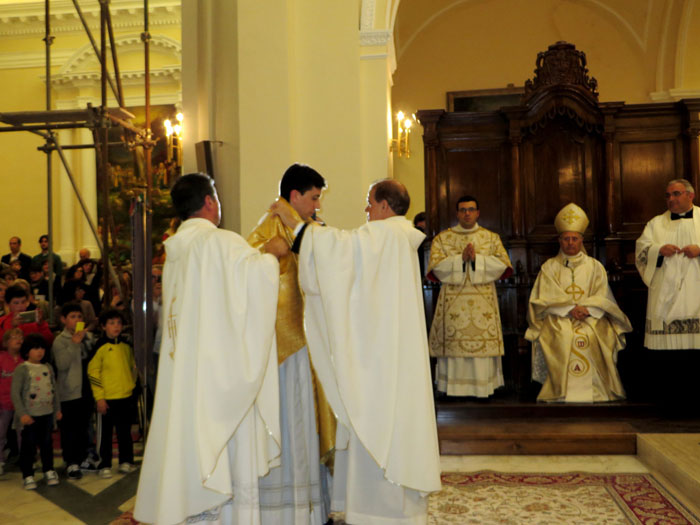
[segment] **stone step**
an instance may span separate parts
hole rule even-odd
[[[638,458],[650,469],[659,473],[683,493],[692,502],[700,506],[700,434],[694,433],[678,433],[674,434],[639,434],[637,438],[637,450]]]
[[[440,452],[444,455],[587,455],[613,454],[634,455],[637,449],[637,430],[628,423],[604,421],[574,422],[565,420],[559,421],[550,420],[525,422],[521,420],[478,421],[445,425],[438,425]]]
[[[664,417],[664,411],[661,407],[648,403],[619,402],[611,403],[545,403],[490,400],[467,400],[447,398],[436,402],[436,413],[438,424],[448,424],[452,422],[461,422],[477,420],[489,420],[496,421],[502,419],[539,420],[568,418],[575,419],[592,419],[601,420],[612,419]]]

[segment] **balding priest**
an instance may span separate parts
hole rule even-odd
[[[299,222],[286,206],[272,206],[285,224],[298,233],[292,251],[299,250],[299,279],[305,294],[305,317],[307,337],[312,361],[330,403],[338,418],[331,510],[345,513],[345,521],[350,524],[414,525],[427,523],[428,493],[441,489],[436,423],[430,379],[428,348],[417,249],[426,236],[404,217],[411,202],[406,188],[396,180],[383,180],[371,186],[366,211],[369,222],[357,229],[346,231]]]
[[[646,317],[644,345],[648,350],[643,368],[653,372],[653,377],[647,377],[647,390],[653,397],[674,404],[678,399],[698,397],[697,376],[700,357],[700,211],[693,203],[695,193],[690,181],[683,179],[674,179],[667,184],[665,195],[667,208],[666,212],[651,219],[636,243],[636,266],[644,282],[649,288]]]
[[[533,342],[533,379],[544,384],[537,399],[546,402],[601,402],[625,399],[625,393],[616,367],[617,353],[625,347],[625,333],[632,330],[629,320],[619,308],[609,287],[605,268],[598,261],[587,255],[583,246],[583,235],[589,222],[586,213],[573,202],[561,209],[555,219],[555,226],[559,235],[560,250],[558,255],[548,260],[542,265],[531,294],[528,315],[528,329],[524,338]]]

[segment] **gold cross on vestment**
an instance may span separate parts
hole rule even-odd
[[[580,287],[573,281],[565,290],[566,293],[572,296],[572,297],[575,302],[579,300],[585,294],[584,290]]]

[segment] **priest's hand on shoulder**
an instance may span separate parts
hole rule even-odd
[[[672,256],[676,254],[681,253],[681,249],[677,246],[672,244],[667,244],[662,246],[659,250],[659,254],[665,257],[667,257]]]
[[[275,236],[263,245],[263,252],[272,254],[279,259],[280,258],[290,253],[290,247],[286,240],[283,239],[279,236]]]
[[[279,201],[275,201],[270,207],[270,212],[274,214],[279,216],[282,221],[285,225],[293,230],[297,227],[297,219],[294,215],[290,206],[286,206]]]
[[[584,319],[590,315],[590,314],[586,307],[581,305],[577,305],[569,311],[569,315],[575,319],[580,321]]]
[[[688,245],[682,248],[681,252],[687,257],[690,258],[694,258],[699,256],[700,254],[700,247],[697,245],[692,244],[694,245]]]

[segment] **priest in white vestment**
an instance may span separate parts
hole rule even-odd
[[[280,238],[266,245],[264,254],[252,248],[236,233],[219,229],[220,207],[212,179],[203,174],[190,174],[180,178],[170,191],[175,209],[184,221],[176,233],[165,241],[167,259],[163,274],[162,342],[153,415],[145,451],[133,515],[139,522],[166,525],[181,523],[259,524],[258,479],[279,463],[280,439],[278,400],[278,373],[274,327],[279,280],[279,258],[289,251]]]
[[[472,396],[485,398],[493,394],[495,389],[503,385],[502,358],[504,347],[495,281],[509,276],[512,272],[512,267],[499,235],[480,226],[477,221],[480,214],[478,202],[475,197],[467,195],[460,198],[456,204],[458,225],[441,232],[435,237],[431,245],[429,265],[429,278],[436,278],[442,283],[430,331],[430,355],[437,358],[437,391],[452,396]]]
[[[276,324],[277,355],[280,381],[280,414],[282,438],[281,465],[273,469],[260,482],[260,501],[263,523],[271,525],[323,525],[327,520],[330,505],[327,466],[321,467],[321,460],[327,465],[332,457],[335,435],[335,417],[326,400],[321,386],[317,384],[309,358],[304,327],[304,298],[299,284],[297,254],[290,252],[280,259],[280,288],[277,305]],[[287,169],[280,182],[280,203],[301,222],[309,222],[320,207],[320,199],[326,184],[325,179],[309,166],[294,164]],[[284,239],[290,249],[295,238],[292,230],[284,225],[276,214],[266,213],[247,239],[254,248],[263,248],[267,242],[276,237]],[[318,446],[320,434],[322,447]]]
[[[300,224],[278,204],[272,207],[287,225],[298,232],[294,248],[299,250],[299,273],[306,300],[305,313],[307,337],[313,362],[329,401],[338,418],[332,510],[342,513],[348,524],[427,524],[427,496],[441,488],[438,443],[429,367],[428,349],[417,248],[425,236],[404,217],[410,202],[406,187],[394,180],[385,180],[371,186],[366,210],[369,223],[351,231]]]
[[[688,387],[697,383],[697,373],[700,360],[700,209],[692,204],[695,194],[693,186],[685,178],[669,181],[666,190],[667,211],[650,220],[636,243],[636,266],[644,282],[649,288],[646,314],[644,346],[649,350],[644,368],[654,371],[653,385],[655,393],[670,400],[679,396],[697,395],[696,390]]]
[[[560,253],[543,264],[531,292],[528,314],[528,329],[524,337],[533,343],[533,379],[544,384],[537,399],[548,402],[601,402],[625,399],[625,392],[617,370],[617,353],[625,347],[625,333],[632,330],[629,320],[619,308],[609,287],[605,269],[601,263],[586,254],[583,248],[583,235],[589,222],[584,210],[571,202],[560,211],[555,218],[555,226],[559,234]]]

